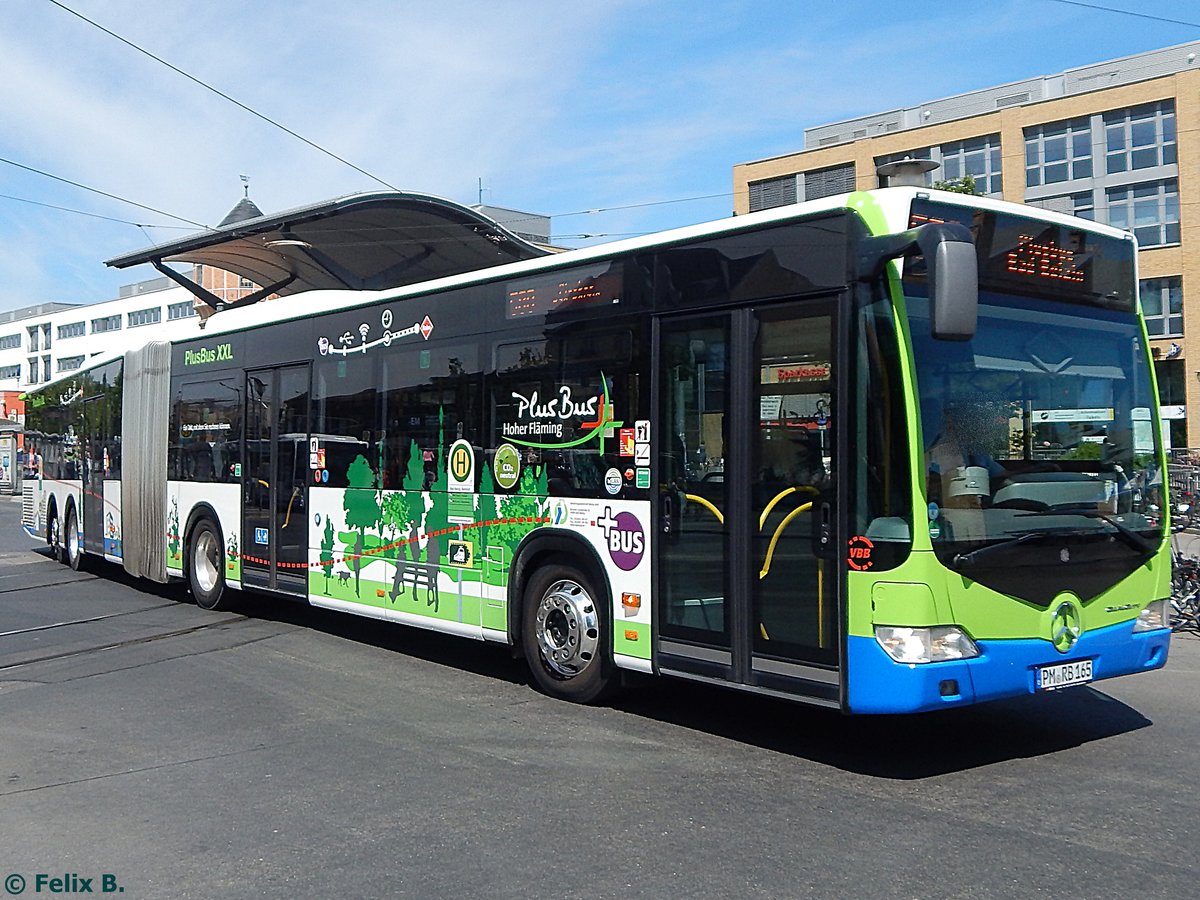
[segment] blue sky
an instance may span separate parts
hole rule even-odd
[[[618,237],[729,216],[733,164],[801,148],[804,128],[1197,39],[1200,29],[1049,0],[996,0],[952,5],[768,0],[557,0],[553,2],[358,0],[337,4],[312,0],[60,0],[103,26],[401,189],[475,203],[481,178],[487,203],[553,215],[553,236],[568,247],[586,242],[578,234]],[[250,197],[268,213],[380,186],[44,0],[0,2],[0,157],[205,225],[217,224],[242,195],[241,174],[250,176]],[[117,297],[118,286],[157,275],[149,266],[116,272],[102,260],[198,229],[4,163],[0,175],[0,311],[47,301],[92,302]],[[1095,0],[1096,5],[1200,24],[1200,0]],[[91,213],[85,217],[23,200]]]

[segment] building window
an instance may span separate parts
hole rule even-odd
[[[59,373],[71,371],[78,369],[83,365],[85,358],[84,354],[75,356],[59,358],[57,362],[57,370]]]
[[[27,329],[29,340],[29,344],[28,351],[34,353],[38,352],[40,348],[40,329],[36,326]]]
[[[1025,151],[1026,185],[1032,187],[1059,183],[1075,179],[1090,178],[1093,174],[1091,128],[1089,119],[1085,117],[1025,129]]]
[[[43,375],[43,381],[49,381],[52,377],[52,370],[51,357],[49,356],[42,357]]]
[[[57,335],[60,340],[72,338],[86,335],[86,322],[82,321],[58,326],[57,331]]]
[[[92,320],[91,327],[92,333],[96,334],[119,330],[121,329],[121,315],[113,315],[106,317]]]
[[[843,193],[852,192],[855,188],[855,168],[853,162],[843,165],[804,173],[804,195],[806,200],[811,200]]]
[[[147,325],[156,324],[161,321],[161,307],[155,307],[127,313],[128,323],[128,327],[132,328]]]
[[[1153,338],[1178,337],[1183,336],[1183,303],[1181,279],[1178,275],[1169,277],[1141,280],[1139,284],[1139,292],[1148,335]]]
[[[935,180],[955,180],[970,176],[974,179],[977,191],[982,194],[999,196],[1002,192],[1000,139],[998,134],[941,145],[940,149],[942,169]]]
[[[1179,243],[1179,200],[1177,179],[1172,179],[1107,189],[1108,222],[1115,227],[1132,231],[1142,247]]]
[[[168,320],[174,320],[198,316],[192,301],[183,301],[178,303],[169,304],[167,308],[168,316]]]
[[[1106,171],[1110,174],[1176,163],[1176,133],[1174,101],[1164,101],[1106,113],[1103,117],[1106,143]]]
[[[749,183],[749,208],[751,212],[793,204],[797,202],[797,175],[789,175],[782,177]]]
[[[21,370],[20,364],[19,364],[0,367],[0,380],[11,379],[19,379]]]
[[[17,349],[21,346],[21,337],[20,333],[0,336],[0,350]]]

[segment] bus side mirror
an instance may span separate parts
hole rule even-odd
[[[938,340],[967,341],[974,337],[977,324],[978,290],[978,268],[976,250],[967,231],[965,240],[956,230],[945,227],[936,230],[926,226],[918,231],[918,244],[926,261],[930,303],[931,335]]]
[[[978,298],[978,267],[976,249],[969,229],[956,222],[931,222],[899,234],[871,237],[861,240],[856,264],[857,278],[863,282],[878,278],[888,260],[918,254],[924,257],[929,291],[931,331],[935,339],[961,341],[971,340],[976,333]]]

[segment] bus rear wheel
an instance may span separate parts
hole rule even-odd
[[[597,595],[587,577],[573,567],[562,565],[551,565],[539,569],[528,582],[524,598],[522,635],[525,654],[533,676],[540,689],[552,696],[581,703],[596,702],[611,693],[616,684],[605,643],[607,638],[604,616],[595,599]]]
[[[80,538],[77,513],[74,506],[70,506],[66,516],[65,531],[62,536],[62,541],[65,553],[65,561],[73,571],[80,571],[83,566],[83,552]]]
[[[198,607],[208,610],[217,610],[226,605],[223,601],[225,596],[224,557],[224,546],[217,526],[210,519],[203,519],[193,528],[188,544],[188,576],[191,593]]]
[[[65,562],[63,551],[62,542],[62,527],[56,509],[49,514],[49,518],[47,524],[47,543],[54,561]]]

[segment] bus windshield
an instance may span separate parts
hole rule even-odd
[[[1158,438],[1151,413],[1153,395],[1148,364],[1136,313],[981,291],[977,334],[968,343],[931,339],[927,298],[907,297],[916,364],[931,538],[939,557],[956,569],[1012,571],[1042,562],[1055,565],[1068,561],[1074,547],[1081,562],[1089,556],[1087,545],[1102,545],[1107,555],[1122,554],[1130,568],[1141,563],[1158,546],[1161,481]],[[1004,575],[1005,589],[1023,595]],[[1054,553],[1037,553],[1038,543]]]
[[[1133,240],[1099,234],[1085,223],[947,203],[918,195],[911,205],[910,226],[954,220],[971,230],[978,263],[978,330],[969,342],[932,339],[924,259],[909,260],[903,276],[916,371],[931,542],[941,561],[974,580],[1025,600],[1049,602],[1058,590],[1093,597],[1145,562],[1161,545],[1162,480],[1151,371],[1136,304]]]

